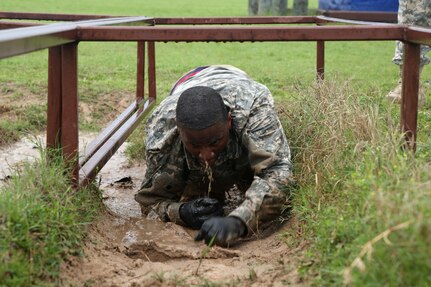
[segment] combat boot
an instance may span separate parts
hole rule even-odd
[[[400,103],[401,101],[402,86],[402,82],[399,78],[397,86],[386,95],[386,98],[392,103]]]
[[[400,78],[396,87],[386,95],[386,98],[392,103],[400,103],[401,101],[402,87],[402,75],[401,70],[402,72],[402,68],[400,65]],[[418,104],[418,106],[422,106],[425,105],[426,101],[425,93],[423,88],[422,87],[421,83],[419,83]],[[423,66],[422,68],[421,66],[420,71],[421,73]]]

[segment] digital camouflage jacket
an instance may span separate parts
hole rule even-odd
[[[151,217],[155,216],[163,220],[183,224],[179,214],[179,208],[182,202],[200,197],[209,196],[224,201],[225,192],[235,185],[245,193],[244,201],[228,215],[241,218],[251,232],[256,232],[259,225],[279,216],[288,196],[286,185],[291,181],[291,171],[290,150],[282,127],[275,110],[272,96],[267,87],[250,79],[243,71],[231,66],[210,66],[196,69],[183,76],[174,86],[170,95],[161,102],[149,118],[146,127],[146,159],[147,169],[142,185],[135,198],[140,203],[143,214]],[[212,182],[197,159],[191,156],[182,145],[175,121],[175,111],[178,98],[182,92],[193,86],[208,86],[219,92],[232,115],[232,124],[229,141],[225,149],[219,156],[212,170]]]

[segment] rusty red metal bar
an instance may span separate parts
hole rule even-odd
[[[431,44],[430,29],[426,29],[418,27],[407,27],[406,25],[405,29],[405,33],[406,33],[404,41],[405,40],[414,43],[419,44],[423,44],[431,46]]]
[[[416,146],[417,130],[418,101],[420,60],[420,45],[413,43],[404,43],[404,59],[402,77],[402,89],[401,112],[401,129],[405,134],[406,144],[408,148],[415,150]]]
[[[0,31],[0,59],[18,55],[43,49],[57,46],[73,42],[79,40],[77,35],[78,27],[109,25],[148,25],[147,22],[150,18],[146,17],[125,17],[123,18],[114,18],[94,20],[89,20],[67,23],[60,23],[4,30]]]
[[[155,62],[155,51],[154,42],[147,43],[148,47],[148,63],[149,92],[150,98],[144,101],[145,93],[145,42],[139,40],[137,50],[137,75],[136,102],[131,104],[123,113],[98,135],[96,139],[91,142],[79,163],[80,167],[80,176],[79,185],[83,185],[87,183],[96,176],[97,173],[127,138],[155,103],[156,97]]]
[[[136,97],[136,102],[137,104],[144,98],[145,94],[145,41],[138,41],[137,44],[137,76]]]
[[[322,80],[324,79],[324,61],[325,51],[324,46],[325,48],[325,42],[323,41],[317,41],[316,46],[317,44],[316,51],[316,73],[317,79]]]
[[[71,162],[76,163],[78,159],[78,152],[79,148],[78,139],[78,86],[77,63],[77,49],[78,43],[74,42],[62,46],[61,57],[61,119],[61,140],[63,152],[63,156],[67,162]],[[71,172],[73,181],[76,182],[78,179],[78,171],[79,169],[77,164],[73,164]]]
[[[87,147],[82,156],[80,156],[79,163],[80,166],[84,165],[88,161],[90,157],[94,155],[97,151],[112,135],[114,133],[118,130],[137,109],[137,105],[141,102],[130,105],[127,109],[126,109],[112,122],[92,141]]]
[[[256,16],[254,17],[214,17],[208,18],[196,17],[174,18],[154,18],[154,24],[157,25],[240,25],[263,24],[311,24],[316,23],[316,16],[280,16],[278,17]]]
[[[83,41],[183,41],[187,42],[200,41],[223,42],[246,41],[317,41],[321,40],[328,41],[382,40],[392,40],[403,39],[404,33],[404,29],[395,25],[388,25],[370,26],[339,26],[299,27],[226,27],[222,28],[218,27],[154,27],[150,26],[146,27],[78,27],[78,40]]]
[[[61,104],[62,106],[61,99],[62,89],[61,85],[62,81],[61,74],[62,69],[61,64],[61,56],[62,52],[61,45],[57,47],[53,47],[49,49],[48,64],[48,94],[47,117],[47,136],[46,140],[48,148],[61,148]]]
[[[81,186],[86,184],[93,179],[97,174],[97,173],[106,163],[124,142],[127,138],[137,126],[140,122],[149,112],[151,108],[155,105],[155,101],[147,100],[142,108],[131,115],[106,141],[85,163],[81,166],[80,170],[79,185]],[[136,104],[132,103],[130,107],[134,109],[136,108]]]
[[[34,13],[12,12],[0,12],[0,19],[7,19],[30,20],[40,20],[63,21],[71,21],[90,20],[110,18],[116,18],[119,16],[107,15],[101,15],[79,14],[65,14],[43,13]]]
[[[148,42],[148,70],[149,91],[149,98],[153,101],[157,100],[156,99],[156,75],[155,54],[155,43],[153,42]]]
[[[39,26],[44,24],[37,23],[21,22],[4,21],[0,21],[0,30],[18,28],[22,28],[34,26]]]

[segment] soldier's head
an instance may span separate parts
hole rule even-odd
[[[219,154],[227,145],[229,138],[229,132],[232,123],[232,119],[227,107],[225,106],[222,98],[218,92],[211,88],[202,86],[198,86],[187,89],[180,95],[176,109],[176,121],[182,142],[189,153],[198,158],[204,163],[207,162],[208,166],[213,166]]]

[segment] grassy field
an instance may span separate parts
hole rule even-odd
[[[431,100],[420,110],[418,148],[415,156],[401,149],[402,135],[398,132],[399,108],[386,102],[384,96],[396,83],[398,70],[391,62],[394,46],[392,41],[360,42],[331,42],[326,44],[326,80],[324,84],[315,82],[315,43],[156,43],[158,98],[164,98],[175,79],[195,66],[221,63],[234,65],[248,72],[250,76],[268,86],[273,93],[294,155],[295,175],[299,184],[292,197],[292,214],[301,224],[302,228],[280,235],[292,248],[305,240],[311,244],[299,269],[303,277],[318,286],[335,286],[347,283],[356,286],[431,286],[431,221],[431,136]],[[12,184],[0,190],[0,285],[25,286],[55,283],[59,263],[66,254],[79,252],[79,242],[84,231],[82,223],[91,221],[97,206],[97,192],[87,192],[87,197],[79,198],[67,188],[65,179],[56,177],[64,167],[59,162],[53,167],[43,162],[27,168],[13,179]],[[79,43],[79,91],[81,103],[97,107],[89,118],[81,119],[81,129],[98,130],[108,120],[103,116],[110,107],[101,103],[116,104],[124,97],[133,96],[135,89],[136,43]],[[166,16],[246,16],[248,1],[178,1],[113,1],[59,1],[1,0],[0,11]],[[23,134],[43,130],[45,126],[47,67],[47,50],[0,61],[0,97],[8,99],[8,105],[30,96],[38,100],[24,108],[17,106],[0,118],[0,133],[15,140]],[[140,127],[132,136],[135,149],[130,151],[131,157],[137,157],[142,151]],[[58,222],[61,229],[45,228],[40,222]],[[425,83],[431,79],[431,69],[426,67],[421,79]],[[317,1],[310,1],[311,8],[317,8]],[[63,206],[51,207],[61,202],[68,202]],[[33,170],[47,171],[36,175]]]

